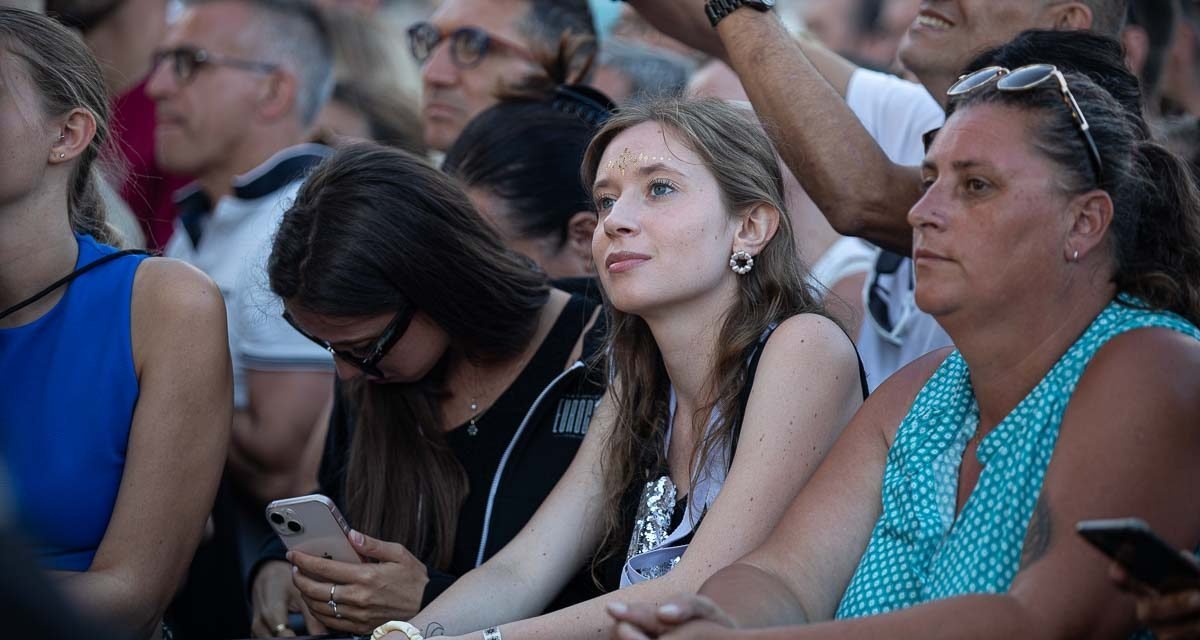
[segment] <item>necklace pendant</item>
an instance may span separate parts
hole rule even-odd
[[[472,420],[467,428],[467,432],[469,436],[476,436],[478,433],[478,428],[475,422]]]

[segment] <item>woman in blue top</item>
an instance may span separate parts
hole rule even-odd
[[[1136,627],[1133,605],[1104,579],[1108,562],[1073,533],[1077,520],[1138,515],[1179,547],[1193,548],[1200,539],[1200,516],[1193,493],[1200,480],[1200,329],[1200,199],[1183,161],[1139,133],[1139,120],[1089,79],[1042,64],[1012,70],[991,67],[954,85],[951,113],[922,166],[926,194],[911,210],[918,305],[938,319],[958,348],[930,354],[893,376],[867,401],[769,539],[761,547],[708,580],[696,596],[685,596],[661,608],[615,607],[619,638],[1122,638]]]
[[[205,276],[180,262],[119,253],[105,242],[110,239],[96,193],[95,162],[107,140],[108,103],[100,68],[78,37],[48,18],[28,11],[0,9],[0,376],[0,457],[17,520],[32,540],[40,560],[72,599],[122,630],[144,637],[153,634],[199,543],[223,465],[231,412],[230,368],[221,294]]]

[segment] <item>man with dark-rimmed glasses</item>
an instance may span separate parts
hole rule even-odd
[[[444,151],[450,147],[470,119],[496,102],[495,90],[502,85],[516,82],[530,74],[540,73],[539,53],[556,53],[563,33],[595,36],[593,21],[586,0],[443,0],[429,20],[412,25],[408,31],[408,43],[415,61],[420,65],[423,88],[421,110],[426,142],[431,148]]]
[[[307,341],[279,316],[280,303],[265,288],[265,258],[286,202],[294,195],[304,172],[329,154],[325,147],[308,144],[316,117],[332,88],[332,52],[322,19],[312,7],[298,0],[212,0],[188,3],[154,53],[147,92],[157,103],[156,146],[159,160],[168,170],[198,178],[176,196],[181,216],[165,253],[193,264],[215,279],[225,298],[235,383],[235,416],[228,470],[238,489],[259,502],[290,495],[305,442],[332,391],[331,356]]]

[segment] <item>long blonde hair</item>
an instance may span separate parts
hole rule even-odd
[[[692,487],[709,460],[731,445],[739,418],[739,398],[747,383],[744,359],[767,327],[799,313],[815,313],[828,316],[794,248],[793,232],[784,204],[783,181],[777,160],[766,134],[752,113],[719,100],[666,98],[625,106],[595,135],[585,155],[581,176],[587,189],[594,183],[601,157],[610,143],[621,133],[644,122],[658,122],[700,157],[718,184],[723,204],[731,216],[744,216],[757,205],[770,205],[781,212],[778,230],[755,259],[753,271],[737,278],[737,300],[721,319],[715,365],[708,382],[713,402],[698,409],[690,424],[703,425],[714,408],[719,412],[717,423],[697,443],[689,458]],[[641,485],[664,461],[663,445],[668,411],[669,383],[662,355],[646,323],[640,317],[617,310],[606,298],[605,309],[608,317],[607,356],[619,379],[611,390],[617,422],[606,445],[603,466],[605,481],[604,540],[593,567],[620,551],[625,543],[622,500],[631,487]],[[723,261],[729,256],[713,256]]]

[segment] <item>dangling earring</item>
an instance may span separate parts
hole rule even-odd
[[[752,270],[754,263],[753,257],[747,252],[743,250],[738,250],[733,253],[730,259],[729,265],[732,271],[739,275],[743,275],[747,274]]]

